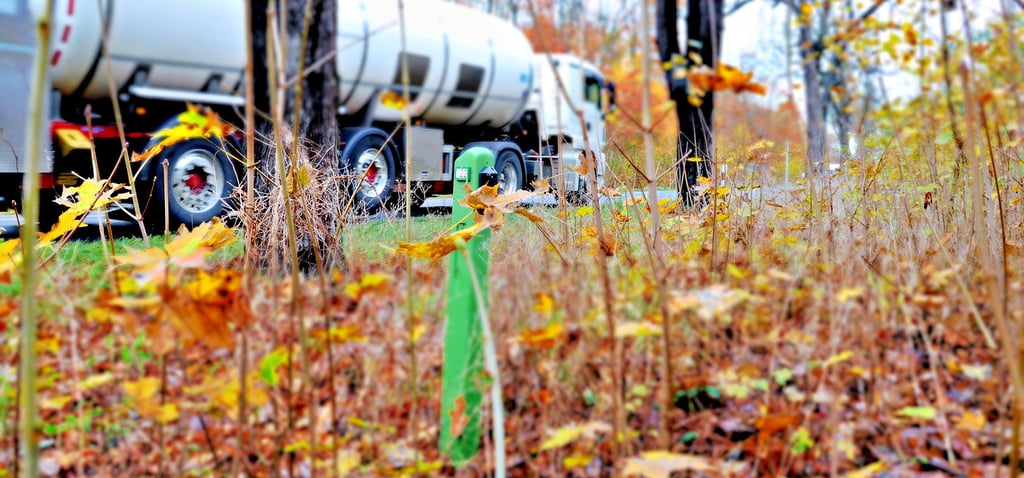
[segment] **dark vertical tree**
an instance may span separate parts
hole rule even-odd
[[[657,35],[659,54],[663,62],[673,65],[666,73],[670,91],[670,98],[674,101],[679,125],[679,135],[677,143],[677,159],[682,160],[677,167],[677,186],[681,198],[690,205],[695,198],[692,187],[696,185],[698,177],[710,177],[714,153],[713,128],[714,92],[707,92],[699,106],[691,105],[686,77],[683,72],[696,64],[697,58],[704,64],[714,67],[718,61],[722,32],[723,0],[688,0],[687,5],[687,40],[685,53],[680,49],[677,22],[678,13],[677,0],[657,0]],[[700,161],[688,161],[687,158],[700,158]]]
[[[879,0],[872,2],[859,13],[854,11],[856,6],[848,3],[842,9],[846,15],[844,21],[845,31],[837,31],[832,2],[824,2],[820,7],[808,8],[815,5],[812,0],[773,0],[773,5],[785,4],[797,18],[798,39],[802,72],[806,89],[805,113],[807,122],[807,157],[813,171],[824,166],[826,144],[826,111],[833,109],[843,149],[847,147],[852,128],[852,116],[845,112],[849,102],[849,94],[838,95],[831,93],[835,87],[844,87],[848,70],[852,68],[851,59],[855,57],[845,43],[839,42],[839,50],[826,48],[827,41],[839,33],[847,33],[877,12],[889,0]],[[843,55],[838,53],[845,50]]]
[[[286,103],[284,118],[290,128],[295,109],[300,110],[299,145],[291,145],[286,137],[286,155],[290,164],[297,158],[307,158],[310,166],[322,183],[316,189],[318,193],[306,196],[302,201],[296,201],[299,255],[302,268],[309,270],[315,268],[317,252],[326,261],[330,259],[328,252],[340,249],[330,242],[339,223],[337,219],[340,189],[336,183],[337,148],[338,75],[334,58],[336,48],[337,0],[314,0],[310,6],[306,43],[302,41],[306,24],[307,0],[252,0],[252,15],[249,21],[254,43],[255,106],[258,111],[256,129],[258,138],[255,155],[261,177],[257,177],[257,187],[264,196],[271,194],[273,183],[260,178],[275,177],[274,162],[275,146],[267,140],[273,137],[269,76],[273,72],[267,62],[268,34],[268,8],[273,1],[279,16],[284,15],[287,20],[282,36],[284,58],[289,80],[296,78],[299,68],[300,57],[305,71],[301,79],[282,91]],[[297,105],[295,101],[295,87],[300,84],[302,88],[302,99]],[[305,208],[315,214],[316,218],[306,217]]]

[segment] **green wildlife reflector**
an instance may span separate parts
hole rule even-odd
[[[480,421],[480,408],[482,393],[488,381],[483,365],[483,338],[480,310],[487,307],[489,255],[487,249],[492,233],[488,228],[466,242],[466,249],[473,266],[471,270],[463,251],[456,251],[449,255],[450,260],[443,369],[440,450],[451,458],[455,466],[462,466],[478,453],[481,434]],[[473,210],[460,204],[466,194],[462,185],[468,184],[472,191],[479,187],[480,172],[495,165],[493,153],[485,148],[470,148],[462,153],[455,162],[452,215],[456,231],[473,225]],[[475,272],[483,303],[478,302],[470,272]]]

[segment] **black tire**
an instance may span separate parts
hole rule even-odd
[[[397,178],[397,162],[390,148],[386,143],[386,137],[379,134],[368,134],[363,136],[355,143],[345,148],[341,162],[342,168],[346,175],[361,179],[352,181],[351,191],[355,196],[355,207],[360,213],[373,214],[381,212],[393,199],[394,188]]]
[[[589,194],[585,186],[581,189],[576,191],[566,191],[566,201],[569,205],[576,206],[582,206],[589,205],[591,201]]]
[[[39,199],[39,211],[38,230],[41,232],[48,232],[58,222],[60,214],[63,213],[66,208],[54,202],[58,196],[56,187],[49,189],[41,189]]]
[[[148,221],[153,228],[162,230],[164,223],[164,174],[162,164],[165,159],[168,163],[168,184],[167,207],[172,231],[182,223],[190,228],[219,216],[224,212],[229,197],[238,184],[237,174],[229,159],[219,145],[206,139],[187,140],[170,147],[153,162],[154,187],[152,192],[153,198],[146,212]]]
[[[525,175],[522,163],[519,157],[514,151],[508,150],[504,150],[498,156],[495,162],[495,168],[502,179],[499,185],[499,194],[506,194],[520,190],[525,188]]]
[[[39,190],[39,206],[38,231],[42,233],[48,232],[58,221],[60,214],[67,209],[56,203],[55,200],[58,196],[56,188],[43,188]],[[23,210],[24,196],[23,191],[14,204],[15,213],[23,215]],[[16,186],[20,189],[20,185]]]

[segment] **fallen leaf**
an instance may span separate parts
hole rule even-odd
[[[905,407],[897,411],[895,414],[897,416],[916,419],[929,420],[935,418],[937,411],[933,406],[911,406],[909,407]]]
[[[112,373],[104,373],[102,374],[98,374],[87,377],[78,384],[78,388],[83,391],[88,390],[102,386],[111,382],[116,378]]]
[[[654,323],[643,321],[635,321],[619,324],[616,328],[615,333],[616,337],[622,338],[627,337],[641,337],[662,335],[662,327]]]
[[[965,411],[956,426],[957,429],[975,432],[979,432],[983,431],[987,423],[986,417],[983,413],[972,411]]]
[[[469,227],[438,238],[430,242],[416,243],[411,243],[399,242],[394,252],[412,257],[436,260],[446,256],[456,250],[460,241],[464,242],[470,240],[483,230],[487,229],[489,225],[482,222]]]
[[[523,343],[545,349],[553,347],[557,340],[564,331],[564,326],[558,322],[554,322],[544,327],[538,328],[526,328],[518,339]]]
[[[611,430],[611,426],[606,423],[598,421],[594,421],[581,425],[569,425],[555,430],[542,444],[540,450],[543,451],[562,447],[571,443],[585,436],[592,436],[598,433],[607,432]]]
[[[675,472],[709,472],[715,469],[711,461],[705,457],[694,455],[673,453],[664,451],[651,451],[641,453],[639,457],[628,458],[622,471],[623,476],[639,475],[645,478],[668,478]]]

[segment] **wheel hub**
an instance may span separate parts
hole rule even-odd
[[[214,153],[207,150],[199,148],[187,151],[176,158],[172,159],[169,174],[170,199],[187,212],[194,214],[200,214],[205,213],[215,208],[221,200],[223,193],[225,175],[221,165]]]
[[[517,190],[519,181],[518,174],[515,165],[510,162],[506,162],[503,166],[501,171],[502,179],[499,189],[500,194],[508,194]]]
[[[384,156],[384,152],[379,149],[371,147],[361,152],[356,160],[357,170],[362,176],[359,186],[360,192],[365,196],[372,197],[376,197],[383,193],[386,188],[389,174],[388,165]]]
[[[185,178],[185,184],[190,189],[193,194],[197,194],[201,193],[203,188],[207,183],[205,175],[201,170],[190,172]]]

